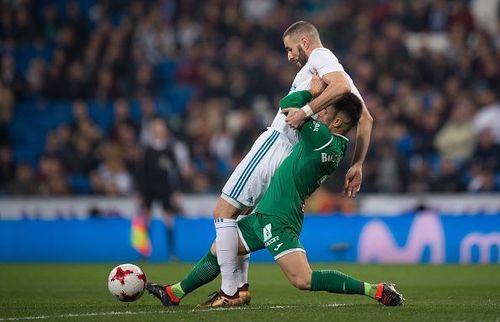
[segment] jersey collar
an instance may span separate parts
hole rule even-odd
[[[334,133],[331,134],[334,135],[344,139],[345,141],[349,142],[349,139],[346,137],[340,134]]]

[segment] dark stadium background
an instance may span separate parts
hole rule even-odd
[[[111,194],[130,195],[131,189],[115,191],[94,184],[93,175],[99,176],[105,166],[105,154],[115,150],[124,175],[133,176],[133,166],[144,139],[148,119],[153,113],[166,119],[175,138],[189,150],[182,189],[186,193],[217,193],[232,169],[276,112],[276,101],[288,91],[296,68],[287,62],[281,39],[282,32],[293,21],[306,16],[318,26],[325,46],[334,51],[355,81],[376,121],[370,153],[364,169],[363,192],[499,192],[500,134],[497,125],[490,132],[480,118],[490,114],[490,124],[499,124],[498,97],[500,89],[498,25],[475,16],[467,1],[124,1],[43,1],[3,1],[1,5],[0,51],[1,55],[1,163],[0,190],[5,196],[34,195]],[[343,172],[338,170],[337,180],[330,180],[331,191],[336,192]],[[444,39],[415,40],[416,36],[430,33]],[[77,162],[79,151],[88,158]]]

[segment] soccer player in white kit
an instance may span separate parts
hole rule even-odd
[[[289,61],[295,63],[300,69],[293,81],[290,92],[308,89],[312,77],[316,72],[327,85],[324,91],[307,105],[296,109],[287,109],[288,117],[279,111],[271,125],[256,141],[249,152],[236,168],[223,188],[214,213],[216,232],[216,242],[217,258],[222,276],[221,296],[225,296],[230,301],[240,296],[249,297],[247,280],[248,258],[237,258],[238,234],[235,218],[249,208],[253,208],[266,190],[273,174],[298,140],[298,136],[295,129],[301,126],[306,118],[311,116],[334,102],[347,93],[351,92],[362,98],[349,75],[345,71],[335,55],[328,49],[322,46],[318,31],[311,23],[299,21],[290,26],[284,33],[283,38]],[[363,110],[357,129],[356,144],[352,165],[345,177],[344,192],[350,197],[354,197],[360,188],[362,176],[362,167],[368,147],[373,120],[364,103]]]
[[[287,116],[279,110],[272,124],[256,141],[249,152],[236,168],[223,188],[221,196],[218,200],[214,212],[214,220],[216,231],[216,241],[206,259],[208,270],[216,270],[213,266],[214,254],[217,253],[217,262],[220,268],[222,283],[218,301],[214,301],[215,306],[248,304],[250,300],[247,277],[248,273],[248,255],[238,257],[238,234],[236,218],[255,206],[268,188],[271,178],[277,169],[298,141],[298,135],[295,129],[301,126],[305,119],[327,107],[347,93],[351,92],[355,94],[363,101],[352,80],[332,52],[322,46],[318,31],[311,23],[299,21],[290,26],[284,33],[283,38],[289,61],[295,63],[300,69],[293,81],[290,92],[309,89],[313,75],[318,74],[326,85],[324,90],[304,107],[284,109]],[[362,167],[368,147],[373,120],[363,102],[363,110],[357,128],[356,146],[351,167],[346,175],[343,191],[350,197],[354,197],[360,188],[362,176]],[[171,285],[151,285],[149,291],[168,300],[169,305],[178,305],[179,301],[189,290],[184,290],[181,284]]]

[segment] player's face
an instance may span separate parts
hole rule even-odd
[[[307,56],[304,50],[300,41],[293,41],[291,37],[287,36],[283,39],[284,43],[285,49],[287,52],[287,57],[289,61],[295,64],[300,68],[302,68],[307,62]]]
[[[306,64],[308,59],[306,54],[301,44],[299,44],[298,47],[299,54],[298,61],[297,65],[301,68]]]
[[[329,125],[330,121],[327,109],[324,109],[317,113],[317,117],[319,121],[326,125]]]
[[[164,123],[160,121],[154,121],[152,125],[151,126],[151,136],[156,140],[164,140],[168,137],[168,133],[166,127]]]
[[[328,126],[329,126],[336,117],[337,115],[336,110],[331,106],[330,106],[326,108],[317,113],[318,120],[324,124]]]

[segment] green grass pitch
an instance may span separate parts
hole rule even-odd
[[[187,296],[179,307],[165,308],[152,296],[145,294],[138,301],[127,304],[117,301],[108,293],[106,279],[114,264],[0,264],[0,321],[34,320],[49,321],[270,321],[462,321],[500,321],[500,265],[459,266],[455,265],[434,266],[430,265],[351,265],[333,263],[322,265],[313,265],[314,269],[335,268],[360,279],[370,281],[394,281],[407,300],[403,307],[385,307],[363,296],[350,296],[316,292],[299,291],[290,286],[275,264],[251,264],[250,275],[252,303],[242,308],[211,310],[201,310],[194,308],[197,303],[205,300],[208,294],[218,289],[219,279]],[[159,264],[137,263],[145,270],[148,280],[167,283],[179,280],[191,268],[190,264]]]

